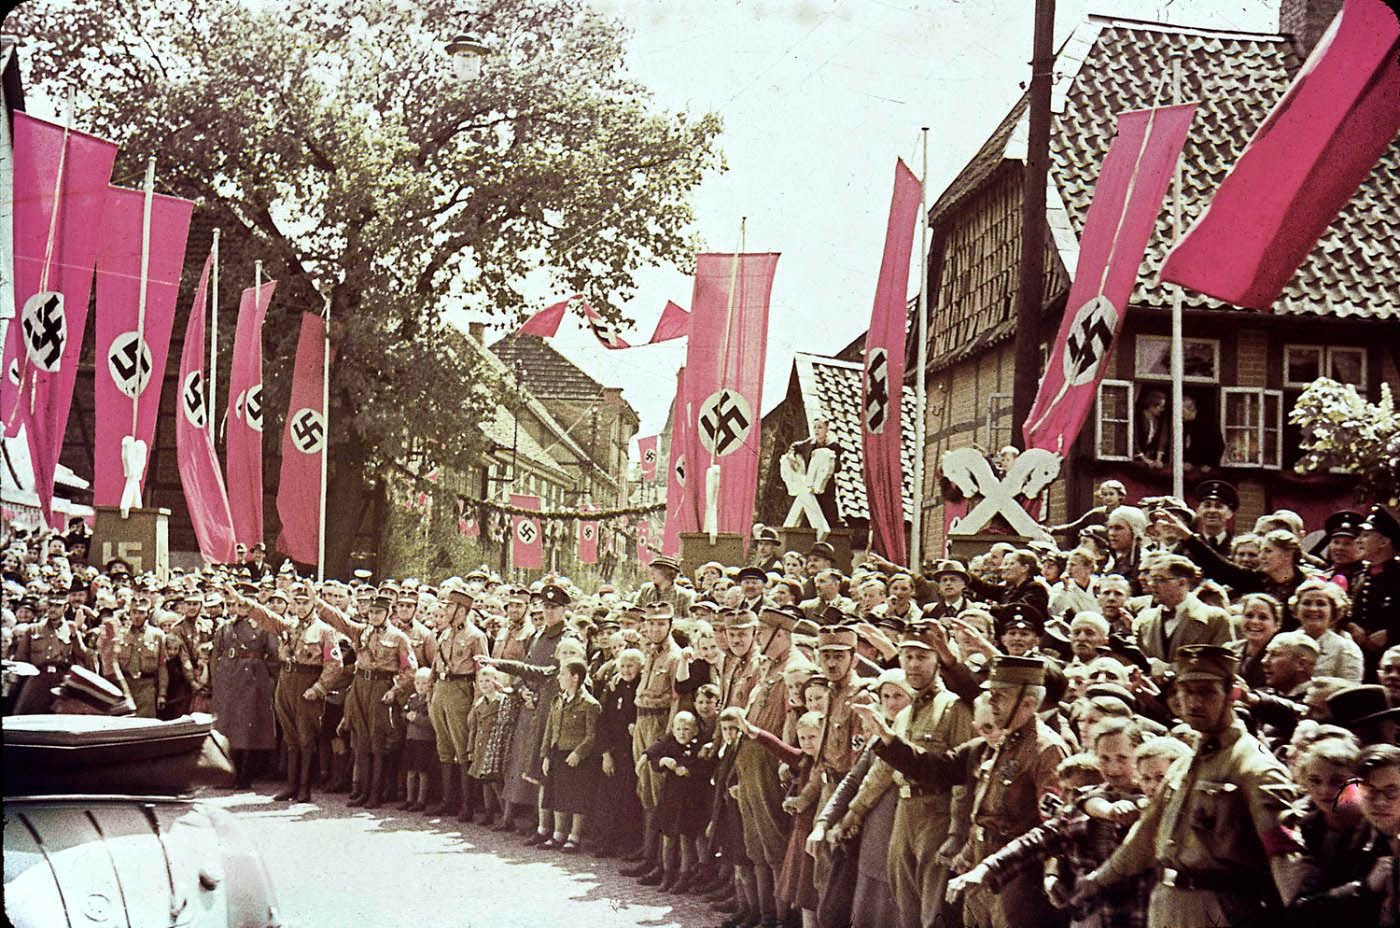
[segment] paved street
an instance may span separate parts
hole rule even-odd
[[[287,928],[362,925],[426,928],[551,928],[557,926],[608,928],[627,926],[701,928],[721,922],[697,897],[669,897],[618,875],[616,861],[595,859],[586,853],[570,857],[523,847],[519,837],[387,808],[372,813],[344,807],[345,795],[332,795],[309,804],[272,803],[269,788],[254,794],[210,795],[206,800],[232,810],[261,852],[273,876]]]

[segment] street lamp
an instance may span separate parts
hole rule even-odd
[[[482,61],[488,49],[478,36],[470,33],[459,33],[446,46],[446,51],[452,58],[454,71],[459,80],[466,82],[474,81],[481,75]]]

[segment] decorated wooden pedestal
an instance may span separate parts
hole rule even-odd
[[[1026,545],[1030,539],[1020,535],[991,533],[978,533],[969,535],[948,535],[949,556],[966,564],[972,557],[985,553],[996,543],[1008,543],[1020,548]]]
[[[728,566],[739,566],[745,563],[744,537],[736,533],[718,533],[712,544],[709,534],[704,532],[682,532],[680,536],[681,542],[681,564],[685,573],[692,576],[699,566],[710,561],[715,561]]]
[[[805,556],[817,541],[817,531],[807,525],[780,529],[783,544],[782,552],[795,551]],[[850,530],[843,528],[837,528],[828,533],[825,539],[835,549],[835,566],[844,573],[849,574],[852,567],[852,552]]]
[[[163,580],[169,573],[168,509],[160,508],[132,509],[124,520],[118,507],[97,506],[89,551],[89,560],[94,566],[102,567],[116,557],[128,562],[134,574],[152,570]]]

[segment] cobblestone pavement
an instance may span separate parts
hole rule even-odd
[[[261,785],[255,793],[216,793],[200,798],[232,811],[271,871],[286,928],[318,928],[334,926],[412,926],[416,928],[616,928],[705,928],[718,924],[727,916],[713,914],[699,897],[665,895],[618,874],[618,861],[524,847],[520,836],[387,807],[370,812],[346,807],[344,794],[315,793],[312,803],[275,803],[269,798],[276,787]]]

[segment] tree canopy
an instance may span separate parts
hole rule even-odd
[[[708,171],[722,169],[716,115],[661,112],[624,67],[625,28],[577,0],[484,0],[464,15],[457,0],[291,0],[259,5],[235,0],[174,0],[120,5],[45,0],[21,7],[10,19],[33,85],[53,100],[75,99],[76,125],[122,145],[114,182],[137,186],[148,155],[157,156],[157,190],[195,200],[222,230],[223,280],[250,285],[254,259],[281,282],[265,331],[267,409],[284,407],[299,311],[319,309],[322,294],[330,295],[337,360],[332,377],[332,495],[355,512],[378,471],[396,466],[408,448],[430,435],[438,462],[467,467],[481,449],[480,420],[493,397],[469,352],[453,351],[442,313],[458,306],[507,316],[525,309],[522,293],[546,277],[560,289],[583,294],[615,320],[640,268],[669,263],[686,268],[693,256],[691,193]],[[457,79],[443,45],[461,30],[479,34],[488,48],[481,77],[467,84]],[[333,500],[329,509],[353,534],[352,514]]]

